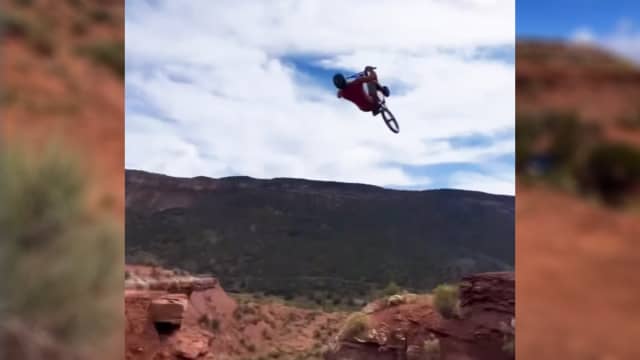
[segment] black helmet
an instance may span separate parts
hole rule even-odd
[[[347,84],[345,77],[341,74],[338,73],[333,76],[333,82],[335,87],[339,89],[343,89]]]

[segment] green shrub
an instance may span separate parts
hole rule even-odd
[[[540,135],[540,125],[528,117],[524,116],[517,116],[515,133],[516,139],[516,170],[521,171],[525,169],[533,155],[533,147]]]
[[[597,146],[592,150],[588,158],[579,175],[582,186],[587,190],[594,190],[608,203],[614,205],[620,204],[623,200],[625,195],[631,190],[640,185],[640,150],[630,145],[619,143],[606,143]]]
[[[78,49],[79,54],[88,57],[98,64],[105,66],[113,71],[117,76],[124,77],[125,68],[124,45],[124,41],[103,41],[83,46]]]
[[[404,290],[398,285],[394,282],[392,281],[384,288],[382,292],[384,296],[389,296],[398,294]]]
[[[446,284],[442,284],[434,289],[434,294],[433,303],[436,310],[445,318],[451,318],[460,317],[459,300],[459,290],[458,286],[454,285]]]
[[[342,340],[349,340],[362,335],[368,330],[369,326],[369,317],[365,313],[357,312],[352,314],[345,320],[345,324],[340,332],[339,338]]]
[[[577,115],[572,113],[550,113],[545,116],[544,123],[546,130],[551,135],[551,146],[548,153],[550,154],[558,166],[563,167],[570,166],[576,158],[583,134],[583,128]]]
[[[114,324],[113,319],[119,318],[119,310],[113,306],[122,293],[122,274],[124,270],[121,266],[123,236],[116,229],[109,219],[89,213],[85,196],[85,176],[80,170],[76,160],[52,146],[36,157],[15,149],[4,148],[0,154],[0,224],[3,238],[0,244],[0,271],[3,277],[0,287],[0,292],[3,296],[0,305],[0,317],[9,316],[17,317],[34,327],[43,329],[56,336],[58,340],[69,343],[84,343],[101,338]]]

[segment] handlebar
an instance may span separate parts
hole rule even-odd
[[[356,78],[361,76],[366,75],[365,71],[363,71],[346,77],[346,79]],[[372,70],[374,70],[377,68],[375,67],[371,67]]]

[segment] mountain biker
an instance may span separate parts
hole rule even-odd
[[[380,99],[377,92],[379,90],[388,93],[387,89],[379,85],[375,71],[375,67],[370,66],[366,66],[363,73],[354,80],[350,82],[343,88],[338,90],[337,97],[346,99],[354,103],[361,110],[365,112],[371,111],[374,116],[380,112]]]

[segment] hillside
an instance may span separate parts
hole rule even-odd
[[[124,75],[124,1],[104,0],[6,0],[0,2],[0,160],[3,164],[0,175],[3,190],[9,193],[0,194],[0,221],[3,232],[0,256],[3,302],[0,312],[0,359],[117,359],[123,348],[122,332],[119,327],[123,312],[122,289],[117,282],[122,270],[124,223]],[[16,242],[13,234],[33,234],[31,241],[39,246],[21,246],[25,241]],[[52,143],[59,146],[55,151],[41,151]],[[6,186],[8,177],[20,186]],[[20,151],[34,150],[27,156]]]
[[[624,141],[640,147],[640,67],[627,60],[598,48],[561,42],[518,39],[516,51],[516,82],[517,90],[516,103],[519,116],[552,112],[575,113],[583,123],[596,124],[606,139]]]
[[[517,89],[516,154],[516,167],[521,179],[542,181],[570,193],[600,200],[608,205],[619,207],[629,204],[632,209],[640,199],[640,96],[640,66],[599,49],[583,45],[535,40],[519,40],[517,47],[516,85]]]
[[[124,195],[122,168],[124,164],[124,1],[96,1],[76,0],[72,1],[3,1],[0,22],[2,29],[2,53],[0,100],[1,119],[0,124],[0,142],[38,148],[50,141],[62,143],[79,157],[91,177],[92,199],[96,207],[116,216],[123,217]]]
[[[639,286],[635,278],[624,275],[630,265],[640,261],[637,240],[640,234],[640,224],[636,210],[640,197],[633,196],[640,182],[637,171],[640,147],[640,68],[602,50],[573,44],[518,39],[516,76],[518,180],[517,187],[517,273],[518,323],[529,330],[519,334],[518,356],[536,358],[581,359],[589,358],[638,359],[640,352],[629,345],[640,330],[637,321],[629,321],[637,312],[638,296],[629,290]],[[594,191],[581,191],[592,186],[583,179],[599,179]],[[520,166],[532,160],[538,160],[537,166]],[[540,159],[547,161],[547,168],[540,167]],[[609,206],[627,202],[628,207]],[[599,158],[607,161],[593,161]]]
[[[429,289],[442,282],[475,272],[512,269],[514,257],[514,198],[467,191],[449,190],[419,191],[396,191],[365,185],[286,179],[260,180],[243,177],[212,179],[201,177],[190,179],[178,178],[132,170],[126,170],[126,251],[128,264],[157,260],[164,266],[181,268],[194,272],[214,274],[228,290],[272,293],[287,297],[301,295],[321,297],[334,295],[337,302],[365,296],[393,281],[403,286],[416,289]]]

